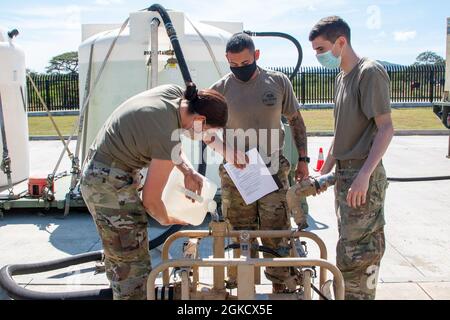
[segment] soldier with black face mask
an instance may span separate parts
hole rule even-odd
[[[290,163],[282,154],[284,142],[284,130],[281,117],[287,117],[292,131],[292,135],[300,157],[296,167],[296,180],[301,180],[309,176],[308,165],[306,128],[299,110],[299,106],[290,81],[284,74],[259,67],[256,63],[260,56],[260,51],[256,50],[252,38],[243,32],[232,36],[226,45],[226,55],[231,71],[211,87],[225,96],[228,106],[228,121],[224,136],[224,143],[220,145],[226,162],[231,163],[240,168],[246,165],[245,152],[256,147],[267,163],[272,174],[277,177],[282,187],[278,190],[267,195],[253,203],[247,205],[222,165],[220,169],[222,197],[222,212],[230,227],[236,230],[274,230],[290,230],[290,214],[287,210],[286,201],[286,192],[289,186]],[[266,275],[273,283],[273,292],[282,292],[286,290],[286,283],[290,280],[289,268],[266,268]],[[275,250],[282,256],[289,255],[289,247],[287,239],[262,239],[263,244]],[[236,287],[236,270],[228,270],[227,288]],[[301,229],[307,226],[306,219],[298,222]]]

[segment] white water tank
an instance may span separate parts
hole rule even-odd
[[[14,184],[25,180],[29,177],[29,156],[28,133],[28,125],[26,109],[26,78],[25,56],[23,50],[15,44],[14,39],[11,39],[4,30],[0,30],[0,91],[6,135],[7,145],[11,161],[12,181]],[[8,186],[6,175],[0,170],[0,189]],[[3,139],[0,139],[0,144],[1,160],[3,156]]]
[[[83,160],[88,149],[100,128],[111,113],[124,101],[134,95],[151,88],[150,83],[151,66],[148,62],[151,43],[150,25],[153,18],[159,18],[161,22],[158,31],[158,85],[172,83],[184,86],[179,66],[168,63],[174,57],[163,52],[173,49],[171,45],[162,21],[157,12],[131,12],[129,25],[119,37],[98,84],[91,97],[82,135],[82,154]],[[217,22],[193,22],[195,29],[191,24],[183,12],[170,11],[169,15],[176,30],[180,44],[192,78],[199,88],[207,88],[230,71],[225,55],[226,41],[234,34],[243,30],[243,23]],[[82,43],[79,48],[80,96],[81,105],[85,94],[85,87],[90,57],[91,44],[94,44],[91,77],[91,88],[112,42],[119,33],[120,24],[104,25],[82,25]],[[218,166],[223,159],[208,149],[208,163],[206,176],[219,185]],[[193,143],[183,138],[183,147],[191,162],[196,164],[195,157],[199,155],[199,142]],[[208,43],[216,59],[219,70],[215,66],[204,40]],[[197,33],[196,28],[202,36]]]

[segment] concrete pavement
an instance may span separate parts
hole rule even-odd
[[[436,182],[390,183],[386,201],[386,229],[387,249],[381,265],[377,299],[450,299],[450,181],[434,181]],[[65,219],[61,219],[62,214],[57,212],[12,212],[5,212],[5,218],[0,221],[0,267],[6,264],[38,262],[101,249],[100,242],[90,215],[85,212],[75,212]],[[386,170],[390,177],[408,177],[450,175],[450,160],[446,158],[449,137],[441,136],[397,136],[393,141],[384,159]],[[15,277],[19,283],[33,290],[50,291],[76,290],[108,285],[105,274],[94,275],[93,264],[88,264],[81,267],[34,275]],[[335,249],[337,234],[333,192],[330,190],[321,196],[309,199],[310,211],[310,231],[318,234],[327,244],[330,261],[335,262]],[[61,150],[61,141],[31,141],[30,145],[33,171],[50,172]],[[309,142],[309,151],[314,166],[319,147],[327,149],[331,141],[331,137],[310,137]],[[210,241],[206,240],[201,243],[201,252],[204,257],[211,255]],[[171,252],[172,257],[180,256],[179,246],[183,240],[179,240]],[[155,266],[159,260],[159,251],[152,250],[152,262]],[[64,159],[61,169],[66,170],[70,169],[70,161]],[[310,244],[310,258],[317,255],[317,249]],[[202,276],[206,282],[211,276],[211,272],[204,272]],[[269,290],[268,282],[264,280],[261,290]],[[151,238],[159,231],[155,228],[151,228]],[[7,298],[4,294],[0,293],[0,298]]]

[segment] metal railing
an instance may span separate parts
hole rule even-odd
[[[445,78],[445,65],[404,66],[389,65],[385,67],[391,80],[391,101],[395,103],[409,103],[426,102],[430,103],[441,100],[443,93]],[[291,82],[297,98],[301,104],[329,104],[333,103],[334,96],[335,78],[339,71],[338,69],[330,70],[319,67],[302,67]],[[48,107],[52,111],[79,110],[78,74],[55,75],[31,75]],[[28,111],[45,111],[31,85],[27,82]],[[274,67],[270,69],[282,72],[291,77],[294,67]]]
[[[391,80],[391,101],[396,103],[411,102],[432,102],[441,100],[443,92],[445,79],[445,65],[439,65],[405,66],[389,65],[385,68]],[[301,104],[312,104],[333,103],[334,96],[335,78],[339,71],[338,69],[330,70],[319,67],[302,67],[295,77],[292,82],[293,88],[298,99]],[[293,67],[275,67],[270,69],[285,73],[287,76],[291,76],[293,71]]]
[[[50,111],[73,110],[79,110],[79,105],[78,74],[54,74],[50,75],[31,75],[31,76],[44,100]],[[38,97],[28,78],[27,80],[27,88],[28,110],[30,112],[34,112],[45,111]]]

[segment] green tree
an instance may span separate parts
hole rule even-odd
[[[49,65],[46,68],[47,73],[69,73],[74,74],[78,73],[78,54],[75,50],[74,52],[67,52],[54,57],[49,61]]]
[[[420,65],[438,65],[445,64],[445,59],[434,52],[430,51],[426,51],[421,53],[417,56],[416,61],[413,65],[417,66]]]
[[[27,68],[26,71],[26,73],[32,76],[37,76],[41,74],[41,73],[38,72],[32,69]]]

